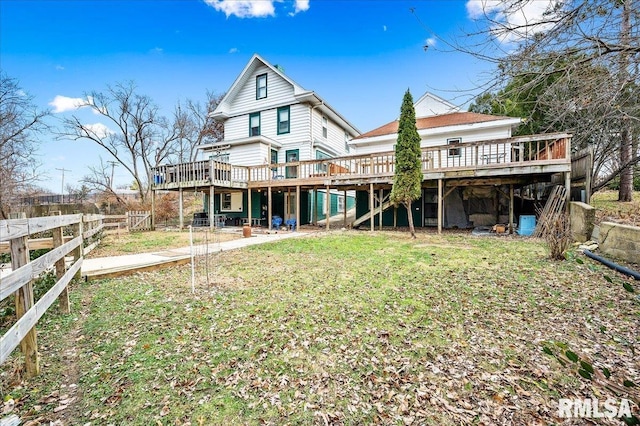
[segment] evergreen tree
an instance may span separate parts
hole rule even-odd
[[[422,180],[421,163],[420,159],[421,155],[420,143],[421,139],[417,131],[414,106],[412,96],[408,88],[404,96],[401,108],[401,113],[399,121],[397,141],[395,151],[395,173],[393,185],[391,193],[391,201],[396,204],[401,204],[405,206],[408,216],[409,227],[412,238],[416,239],[411,206],[412,202],[421,197],[421,184]]]

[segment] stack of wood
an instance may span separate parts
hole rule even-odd
[[[538,222],[532,236],[539,238],[544,236],[551,232],[553,224],[560,215],[564,214],[567,195],[566,188],[563,186],[558,185],[553,188],[547,201],[544,207],[541,211],[537,211],[538,217]]]

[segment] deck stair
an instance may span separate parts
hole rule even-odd
[[[359,226],[364,222],[370,219],[372,215],[380,214],[381,207],[383,212],[394,205],[391,201],[387,201],[380,205],[374,208],[373,211],[370,211],[358,218],[352,223],[352,227],[355,228]]]

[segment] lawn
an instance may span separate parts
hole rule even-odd
[[[640,191],[633,192],[633,202],[618,202],[618,191],[600,191],[592,195],[591,203],[596,209],[597,222],[610,221],[636,226],[640,226]]]
[[[546,424],[563,422],[557,418],[558,398],[618,398],[612,391],[577,374],[571,365],[564,366],[542,349],[575,353],[591,366],[611,372],[611,383],[640,382],[640,306],[638,285],[572,252],[568,261],[551,262],[541,241],[513,237],[473,237],[468,234],[420,234],[416,241],[401,233],[344,232],[321,234],[221,253],[210,262],[216,277],[212,286],[199,285],[191,294],[189,266],[118,279],[76,284],[72,289],[73,314],[46,313],[39,327],[43,374],[31,380],[17,376],[21,360],[18,352],[1,369],[2,398],[13,401],[24,423],[41,424],[59,420],[65,425],[86,424],[142,425],[339,424],[457,425],[462,424]],[[636,293],[625,290],[622,284],[632,285]]]
[[[188,230],[179,231],[175,230],[164,231],[162,230],[139,232],[111,231],[104,235],[100,245],[95,249],[90,252],[87,258],[92,258],[141,253],[146,253],[165,250],[175,248],[188,247],[192,237],[195,244],[203,243],[207,239],[211,242],[222,242],[240,238],[243,236],[239,233],[223,232],[217,230],[213,232],[203,228],[204,229],[196,229],[191,236]]]

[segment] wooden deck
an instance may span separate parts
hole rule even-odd
[[[347,188],[365,184],[391,185],[395,170],[395,152],[383,152],[373,154],[346,156],[327,159],[252,166],[238,166],[211,160],[160,166],[153,169],[154,180],[153,190],[193,189],[213,187],[243,189],[255,189],[299,186],[305,188],[324,186]],[[555,133],[469,143],[422,148],[421,160],[424,181],[443,179],[478,179],[518,177],[517,181],[526,181],[526,176],[546,175],[571,171],[570,135],[563,133]]]

